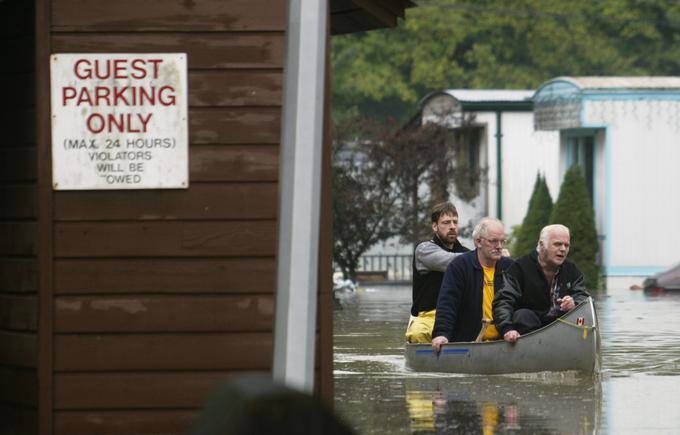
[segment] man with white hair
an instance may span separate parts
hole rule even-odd
[[[433,332],[432,347],[434,352],[439,353],[441,345],[449,342],[472,341],[476,339],[491,340],[499,338],[498,333],[493,325],[483,328],[484,320],[492,322],[492,303],[495,293],[502,286],[502,273],[512,262],[511,258],[502,256],[507,252],[504,248],[505,242],[504,226],[499,220],[487,217],[482,219],[475,228],[472,235],[476,249],[461,255],[451,261],[447,267],[437,301],[436,316]]]
[[[571,311],[579,303],[589,297],[584,285],[584,275],[574,263],[566,259],[569,251],[570,243],[569,229],[563,225],[556,224],[544,227],[541,231],[537,247],[535,251],[516,260],[505,272],[503,288],[496,294],[493,303],[493,316],[497,327],[504,340],[513,343],[523,334],[539,328],[550,323],[567,312]]]

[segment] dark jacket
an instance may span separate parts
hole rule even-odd
[[[416,269],[416,255],[414,250],[412,265],[412,301],[411,314],[416,317],[420,311],[429,311],[435,309],[440,289],[445,272],[435,271],[429,271],[423,274]],[[469,251],[469,248],[464,247],[457,239],[452,249],[447,248],[438,237],[434,236],[430,241],[436,244],[443,250],[450,252],[460,253]]]
[[[437,304],[436,318],[432,337],[445,336],[450,342],[469,341],[475,340],[481,328],[482,323],[484,274],[483,269],[477,257],[477,249],[461,255],[452,261],[447,268],[442,284]],[[512,264],[512,259],[508,257],[503,257],[496,263],[494,278],[494,292],[498,292],[502,286],[503,279],[502,272]]]
[[[538,253],[535,251],[516,260],[505,272],[503,288],[495,294],[493,305],[493,315],[496,326],[502,336],[512,328],[512,320],[515,310],[525,308],[535,311],[544,322],[551,320],[546,318],[551,305],[550,294],[550,285],[547,281],[538,261]],[[557,289],[559,297],[571,295],[577,305],[590,296],[585,289],[583,274],[573,262],[566,260],[558,270],[557,281]]]

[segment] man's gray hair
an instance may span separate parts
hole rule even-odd
[[[485,237],[487,233],[489,224],[492,223],[497,223],[503,227],[503,223],[499,220],[494,218],[488,217],[483,217],[475,227],[472,233],[473,240]]]
[[[569,228],[561,224],[554,224],[543,227],[541,231],[539,237],[539,242],[542,241],[544,246],[548,246],[549,242],[549,236],[551,231],[559,229],[566,231],[569,236],[570,234]],[[537,247],[538,249],[538,242]]]

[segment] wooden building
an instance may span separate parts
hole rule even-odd
[[[100,0],[1,0],[0,5],[0,45],[3,55],[0,154],[0,434],[184,433],[211,388],[221,379],[246,371],[271,372],[277,258],[279,173],[288,2],[281,0],[114,1]],[[52,185],[50,79],[50,55],[54,53],[186,53],[188,61],[189,188],[158,190],[54,190]],[[332,341],[330,200],[328,140],[324,140],[319,279],[317,394],[327,400],[332,398]],[[345,33],[394,26],[410,2],[403,0],[330,0],[328,11],[331,33]],[[322,109],[328,126],[329,100]]]

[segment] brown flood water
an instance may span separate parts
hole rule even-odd
[[[340,296],[340,308],[334,312],[335,410],[359,435],[378,434],[493,434],[515,433],[546,434],[680,434],[680,295],[647,296],[638,291],[616,290],[595,296],[602,343],[602,368],[595,376],[584,377],[574,373],[552,373],[482,376],[410,372],[403,364],[403,334],[410,304],[410,286],[374,286]]]

